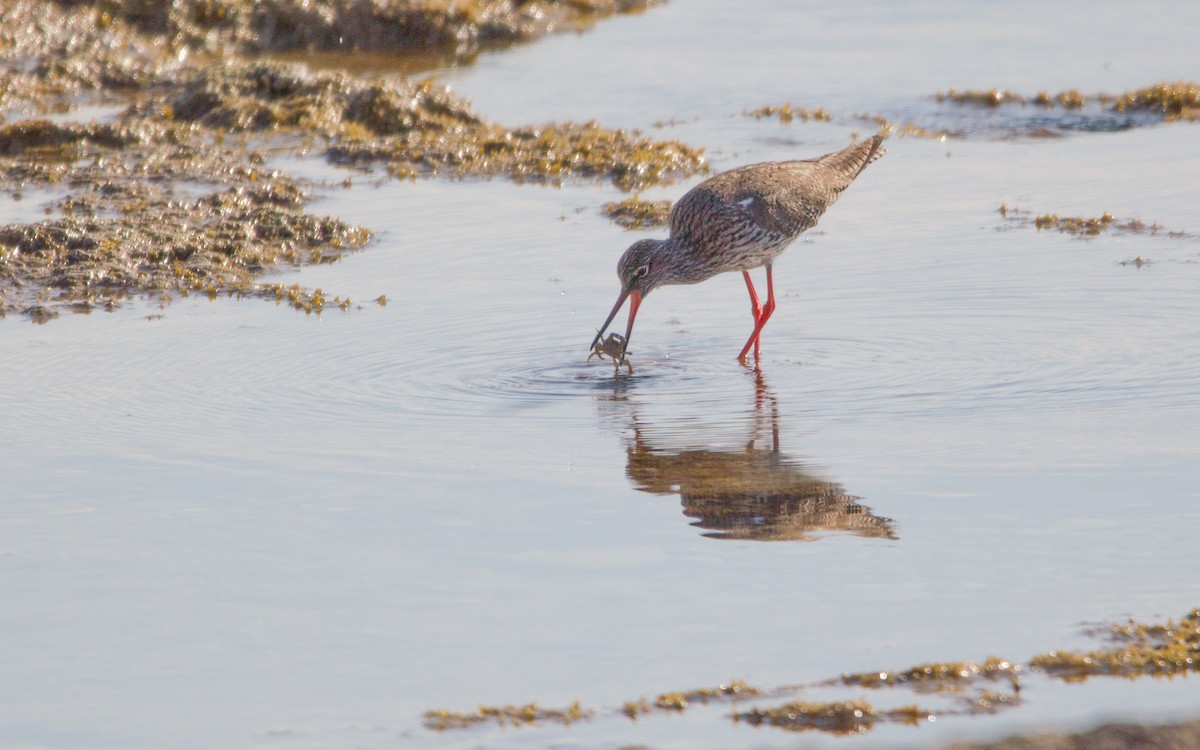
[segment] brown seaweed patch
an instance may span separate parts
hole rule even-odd
[[[992,656],[981,662],[937,662],[918,665],[902,671],[853,674],[807,686],[791,685],[765,691],[735,680],[714,688],[663,693],[652,700],[644,698],[624,703],[615,713],[633,720],[654,712],[683,712],[695,704],[735,701],[746,696],[766,697],[786,695],[810,688],[825,689],[841,686],[875,689],[899,688],[930,696],[930,700],[949,701],[949,707],[936,711],[913,703],[882,710],[864,700],[791,700],[774,707],[734,710],[729,716],[733,721],[797,732],[819,731],[837,735],[865,734],[881,723],[915,725],[944,716],[976,716],[1022,705],[1021,676],[1029,669],[1073,683],[1097,676],[1112,676],[1132,679],[1140,676],[1172,677],[1197,671],[1200,660],[1200,609],[1194,609],[1177,622],[1143,623],[1132,621],[1087,630],[1088,634],[1106,640],[1110,647],[1086,652],[1054,651],[1034,657],[1028,666]],[[474,713],[426,711],[426,725],[435,729],[465,728],[489,721],[501,724],[531,723],[541,721],[568,723],[597,714],[576,703],[566,709],[546,711],[533,704],[495,708],[481,707]]]
[[[122,94],[151,86],[185,66],[180,55],[176,55],[160,40],[147,37],[123,24],[106,22],[104,14],[82,4],[64,4],[16,0],[5,4],[0,14],[0,59],[8,63],[0,77],[0,107],[23,106],[33,111],[48,112],[69,96],[69,104],[79,105],[82,93],[91,96],[101,92]]]
[[[1106,93],[1087,95],[1071,88],[1053,95],[1043,91],[1031,97],[1002,89],[938,91],[934,96],[935,101],[992,108],[1008,104],[1030,105],[1050,109],[1078,110],[1093,102],[1113,112],[1143,112],[1161,115],[1165,121],[1194,121],[1200,118],[1200,85],[1186,81],[1164,82],[1115,95]]]
[[[1074,89],[1063,91],[1053,95],[1042,91],[1031,97],[1007,90],[1001,89],[975,90],[961,90],[951,89],[945,92],[939,91],[934,96],[936,101],[993,108],[1008,104],[1034,105],[1045,108],[1061,107],[1065,109],[1079,109],[1090,99],[1096,97],[1089,97]]]
[[[452,177],[487,176],[506,176],[518,182],[532,181],[559,184],[571,178],[599,178],[611,180],[620,189],[630,191],[683,178],[705,169],[701,151],[676,141],[655,141],[625,131],[605,129],[594,122],[580,124],[569,122],[511,129],[485,123],[472,129],[416,130],[394,137],[382,137],[368,142],[344,142],[330,148],[327,155],[333,162],[359,164],[382,160],[395,176],[424,176],[444,174]]]
[[[1120,219],[1106,211],[1097,216],[1090,217],[1072,216],[1062,216],[1052,213],[1038,214],[1034,212],[1001,204],[998,211],[1003,220],[1018,225],[1032,225],[1038,230],[1056,231],[1085,239],[1098,236],[1105,233],[1124,234],[1139,234],[1176,239],[1188,239],[1197,236],[1182,230],[1169,230],[1155,222],[1147,223],[1138,219]]]
[[[1165,82],[1122,94],[1114,98],[1111,105],[1114,110],[1122,112],[1135,110],[1161,113],[1168,122],[1177,120],[1194,121],[1200,118],[1200,85],[1193,82],[1180,82],[1168,83]]]
[[[367,231],[332,218],[308,215],[302,211],[303,193],[279,175],[258,185],[238,186],[192,201],[181,201],[120,181],[101,185],[92,194],[73,201],[73,214],[37,223],[0,227],[0,287],[13,293],[4,300],[9,309],[34,301],[39,308],[64,303],[74,310],[113,309],[129,296],[153,296],[163,301],[193,294],[279,298],[274,286],[258,286],[255,278],[268,271],[334,260],[346,251],[363,246],[370,236]],[[286,300],[298,309],[318,313],[329,302],[319,290],[294,294]]]
[[[603,18],[620,13],[637,13],[655,4],[655,0],[462,0],[452,3],[433,3],[422,0],[276,0],[264,3],[251,0],[179,0],[167,3],[121,0],[39,2],[18,0],[5,4],[0,32],[0,58],[14,63],[0,77],[0,106],[22,101],[39,113],[57,105],[46,96],[78,106],[80,93],[121,95],[160,87],[173,88],[179,75],[235,56],[320,50],[334,52],[372,51],[406,56],[405,71],[467,62],[483,49],[533,40],[549,33],[583,30]]]
[[[1132,679],[1145,676],[1168,677],[1183,675],[1200,670],[1200,609],[1194,609],[1178,621],[1169,619],[1163,623],[1139,623],[1132,620],[1103,629],[1095,629],[1090,633],[1108,642],[1110,647],[1085,652],[1071,651],[1052,651],[1033,657],[1031,667],[1069,682],[1079,682],[1098,675],[1122,677]]]
[[[805,731],[816,730],[838,735],[861,734],[870,731],[879,719],[872,705],[864,701],[852,701],[821,703],[801,701],[791,701],[780,706],[765,709],[755,708],[736,714],[737,719],[756,726],[765,724],[790,731]]]
[[[70,161],[79,156],[81,147],[85,142],[108,148],[120,148],[146,141],[147,133],[134,128],[111,125],[58,123],[42,119],[32,119],[6,124],[0,127],[0,156],[10,156],[23,155],[35,161]]]
[[[701,151],[677,141],[648,139],[635,133],[604,128],[597,123],[551,123],[510,129],[487,121],[475,113],[468,102],[429,81],[394,80],[361,82],[336,73],[310,73],[301,67],[259,61],[206,68],[195,72],[178,94],[138,105],[138,114],[147,118],[159,115],[224,131],[295,131],[328,139],[327,158],[337,164],[364,166],[380,162],[395,176],[507,177],[519,181],[561,182],[573,178],[605,178],[626,191],[685,177],[705,168]]]
[[[307,314],[319,314],[328,306],[345,311],[355,304],[349,297],[344,298],[339,295],[329,298],[328,294],[321,288],[309,290],[295,283],[288,285],[278,283],[258,285],[255,290],[256,296],[268,298],[274,297],[276,304],[287,304],[298,310],[302,310]]]
[[[1103,93],[1087,94],[1075,89],[1067,89],[1054,94],[1043,91],[1031,96],[1005,89],[975,89],[938,91],[930,98],[938,104],[955,106],[954,110],[948,112],[944,106],[920,115],[917,122],[891,121],[888,117],[867,113],[859,113],[854,119],[870,122],[894,135],[948,140],[981,134],[1004,138],[1054,138],[1072,131],[1111,132],[1178,120],[1195,120],[1200,113],[1200,85],[1181,82],[1172,84],[1160,84],[1119,95]]]
[[[652,201],[642,200],[639,196],[635,195],[622,201],[606,203],[603,208],[606,215],[625,229],[643,229],[663,226],[667,224],[670,211],[673,204],[668,200]]]
[[[896,123],[881,115],[859,114],[858,119],[865,120],[873,123],[886,137],[911,137],[924,138],[944,141],[959,136],[947,130],[927,128],[911,123]]]
[[[876,129],[887,136],[928,138],[942,140],[955,137],[950,131],[926,128],[910,123],[896,123],[881,115],[866,113],[859,113],[850,118],[841,118],[856,121],[872,123]],[[743,114],[757,119],[776,118],[783,124],[795,122],[832,122],[836,119],[834,114],[822,107],[812,110],[805,108],[793,108],[789,102],[781,106],[770,105],[751,110],[744,110]]]
[[[74,309],[113,308],[126,296],[152,294],[163,300],[193,293],[262,296],[309,312],[350,307],[343,298],[277,285],[258,287],[252,278],[275,268],[335,260],[346,250],[364,245],[368,231],[303,213],[307,198],[293,179],[264,169],[265,157],[249,143],[290,151],[320,138],[328,142],[327,157],[336,161],[380,161],[396,175],[507,176],[515,180],[561,181],[577,177],[607,178],[626,190],[703,170],[701,152],[676,142],[656,141],[594,124],[559,123],[536,128],[506,129],[477,116],[466,101],[429,82],[361,82],[342,74],[312,74],[300,66],[240,62],[194,70],[176,84],[127,108],[114,123],[65,123],[34,119],[0,125],[0,186],[18,192],[26,185],[61,185],[69,194],[55,205],[61,216],[42,223],[0,229],[0,302],[9,312],[61,304]],[[175,199],[173,186],[184,181],[213,189],[200,202]]]
[[[1109,212],[1104,212],[1100,217],[1061,217],[1055,214],[1045,214],[1034,217],[1034,224],[1037,229],[1056,229],[1061,232],[1078,235],[1079,234],[1096,235],[1116,224],[1116,220]]]
[[[812,109],[801,107],[794,108],[790,102],[777,106],[765,106],[752,110],[745,111],[744,114],[760,119],[765,118],[776,118],[782,123],[790,123],[796,120],[803,122],[813,121],[828,122],[833,121],[833,115],[823,107]]]
[[[877,723],[897,723],[912,726],[929,720],[934,714],[930,711],[914,704],[886,710],[877,710],[867,701],[824,702],[792,701],[773,708],[755,708],[733,715],[735,721],[744,721],[754,726],[766,725],[794,732],[819,731],[836,735],[864,734],[872,730]]]
[[[770,105],[751,110],[744,110],[743,114],[757,119],[775,118],[784,124],[796,122],[834,122],[835,115],[823,107],[813,109],[792,107],[791,102],[783,105]],[[904,137],[908,136],[944,140],[954,136],[948,131],[925,128],[911,123],[894,123],[885,116],[866,113],[859,113],[848,119],[873,123],[876,129],[888,136]]]
[[[644,697],[635,701],[628,701],[623,704],[621,712],[631,720],[635,720],[641,715],[650,713],[653,709],[651,705]]]
[[[961,90],[951,89],[945,92],[940,91],[935,94],[936,102],[952,102],[958,104],[964,104],[987,107],[997,107],[1007,103],[1024,103],[1028,101],[1022,96],[1013,92],[1001,89],[975,90]]]
[[[273,2],[190,0],[155,4],[137,0],[39,2],[16,0],[4,6],[0,38],[0,188],[17,196],[30,187],[64,194],[47,210],[47,221],[0,227],[0,309],[44,322],[62,310],[112,309],[131,294],[165,301],[192,294],[266,297],[311,313],[354,305],[342,296],[292,285],[259,284],[258,276],[272,270],[334,260],[367,242],[368,230],[304,212],[308,199],[295,180],[264,168],[265,158],[255,147],[285,155],[324,149],[327,159],[351,165],[380,163],[393,175],[496,176],[553,182],[580,177],[608,179],[625,189],[684,177],[704,168],[701,152],[680,143],[656,141],[593,123],[506,128],[486,121],[444,87],[387,76],[371,81],[342,72],[311,73],[306,67],[237,57],[267,50],[329,49],[436,50],[458,60],[489,44],[506,44],[587,25],[608,14],[643,10],[650,0],[550,0],[432,3],[421,0],[280,0]],[[104,124],[63,122],[83,103],[108,106]],[[180,191],[193,197],[196,185],[209,194],[200,200],[179,200]],[[55,122],[36,118],[47,111],[68,115]]]
[[[906,686],[925,692],[960,691],[964,685],[970,685],[981,679],[993,681],[1002,679],[1015,680],[1023,668],[1019,665],[998,657],[989,657],[982,662],[941,662],[918,665],[903,671],[885,671],[844,675],[840,679],[842,684],[874,689],[889,687]]]
[[[672,691],[659,694],[651,701],[644,698],[624,703],[620,712],[633,720],[639,716],[657,711],[680,712],[684,711],[694,704],[706,704],[717,701],[735,701],[740,698],[760,695],[761,691],[741,680],[732,680],[712,688],[701,688],[683,691]]]
[[[261,62],[239,62],[197,69],[181,81],[170,94],[139,104],[135,112],[150,118],[160,114],[172,120],[188,122],[225,131],[297,130],[327,138],[402,135],[415,130],[447,130],[481,124],[468,102],[427,81],[410,82],[399,78],[382,82],[362,82],[342,74],[326,72],[312,73],[302,65]]]
[[[451,60],[463,61],[486,48],[533,40],[543,35],[561,31],[580,31],[611,14],[641,11],[654,3],[650,0],[532,0],[493,2],[486,0],[458,0],[452,3],[435,3],[422,0],[305,0],[277,0],[265,3],[248,0],[179,0],[169,3],[147,3],[142,0],[107,0],[96,4],[96,22],[105,26],[129,26],[143,34],[165,37],[175,47],[186,47],[218,54],[233,48],[245,53],[290,50],[318,50],[416,52],[433,48],[453,53]]]
[[[757,695],[760,691],[741,680],[733,680],[713,688],[702,688],[685,691],[662,693],[655,699],[654,705],[660,708],[671,710],[684,710],[692,703],[707,703],[713,700],[743,697]]]
[[[976,694],[966,697],[967,708],[966,713],[973,715],[978,714],[994,714],[1006,707],[1017,705],[1019,701],[1019,683],[1013,682],[1014,690],[1009,693],[984,689],[979,690]]]
[[[1033,104],[1045,108],[1060,107],[1067,110],[1082,109],[1088,98],[1078,90],[1070,89],[1051,95],[1044,91],[1037,94],[1028,101]]]
[[[466,713],[443,710],[431,710],[424,713],[425,727],[438,731],[450,729],[462,729],[484,723],[493,723],[503,726],[519,726],[543,723],[554,723],[567,725],[590,718],[595,712],[584,707],[577,701],[565,708],[543,708],[534,703],[522,705],[486,706],[481,705],[473,712]]]

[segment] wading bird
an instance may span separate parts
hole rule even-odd
[[[807,160],[760,163],[739,167],[706,179],[683,196],[673,207],[669,216],[670,236],[665,240],[644,239],[634,243],[619,259],[617,270],[622,288],[616,302],[592,343],[593,351],[627,299],[631,302],[622,353],[632,332],[635,317],[645,295],[664,284],[696,284],[723,272],[742,271],[751,300],[755,328],[737,358],[744,363],[752,346],[756,363],[760,355],[760,333],[776,307],[773,289],[772,265],[776,257],[803,232],[816,224],[822,214],[869,164],[884,154],[882,135],[875,135],[835,152]],[[766,270],[767,300],[761,305],[749,271],[762,265]]]

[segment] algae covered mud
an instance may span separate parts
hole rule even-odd
[[[0,748],[730,748],[900,748],[986,745],[1033,734],[1061,744],[1190,737],[1200,696],[1195,678],[1197,581],[1200,268],[1195,40],[1200,8],[1096,2],[1030,6],[925,0],[844,8],[786,0],[571,3],[231,2],[0,3],[0,347],[9,366],[0,376]],[[744,164],[825,154],[885,128],[889,154],[776,264],[779,304],[758,370],[731,361],[746,332],[745,286],[736,273],[658,292],[627,359],[619,337],[588,359],[596,319],[612,306],[615,261],[636,236],[658,236],[670,205],[706,175]]]
[[[818,732],[834,735],[868,734],[878,725],[895,723],[912,726],[957,716],[984,715],[1021,707],[1022,681],[1056,679],[1075,683],[1098,677],[1118,677],[1128,679],[1185,677],[1200,670],[1200,609],[1194,609],[1179,620],[1148,624],[1131,622],[1093,628],[1091,634],[1108,642],[1108,647],[1082,652],[1056,650],[1034,656],[1026,665],[991,656],[981,662],[929,663],[893,672],[886,669],[847,675],[809,685],[793,685],[763,689],[736,679],[713,688],[662,693],[651,701],[644,698],[625,702],[619,711],[608,711],[609,720],[621,715],[631,720],[657,712],[682,713],[690,708],[704,710],[719,706],[732,723],[772,727],[792,732]],[[575,703],[564,709],[541,708],[534,704],[519,706],[479,706],[472,714],[436,709],[425,712],[425,726],[436,731],[463,729],[488,722],[514,726],[548,723],[567,725],[604,718],[600,711]],[[878,709],[864,699],[778,701],[809,691],[827,691],[850,687],[879,692],[900,689],[921,701]],[[1111,748],[1123,747],[1125,743],[1113,737]]]
[[[524,39],[638,5],[556,3],[437,8],[399,3],[377,14],[361,3],[322,9],[309,4],[174,4],[154,10],[139,3],[46,4],[26,2],[3,10],[1,53],[6,61],[0,146],[3,189],[15,198],[30,189],[55,195],[45,208],[51,219],[4,227],[0,255],[0,312],[22,312],[41,323],[61,309],[110,309],[132,294],[164,300],[183,294],[258,296],[287,301],[308,311],[349,302],[320,293],[259,283],[263,272],[332,261],[368,242],[369,229],[309,213],[304,189],[291,174],[262,167],[267,153],[316,148],[337,164],[384,163],[392,175],[504,176],[511,179],[556,181],[568,177],[605,178],[632,188],[690,174],[701,166],[699,152],[677,143],[653,141],[592,124],[557,123],[511,129],[487,121],[462,100],[428,81],[368,81],[276,63],[248,62],[242,55],[264,50],[329,49],[450,49],[457,57],[484,45]],[[109,122],[73,122],[80,104],[91,101],[111,106]]]

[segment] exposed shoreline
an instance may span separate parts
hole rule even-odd
[[[371,230],[308,212],[309,192],[303,181],[283,171],[266,169],[264,151],[314,151],[344,167],[380,166],[393,176],[504,176],[514,180],[606,179],[628,190],[686,176],[704,168],[701,152],[678,142],[654,140],[594,123],[565,122],[512,128],[490,122],[443,86],[396,75],[373,79],[253,57],[268,51],[387,50],[426,61],[432,49],[462,62],[484,47],[526,41],[558,30],[579,29],[609,14],[644,9],[647,2],[611,2],[468,6],[437,12],[417,3],[393,3],[386,14],[368,2],[221,5],[219,14],[205,3],[172,4],[169,10],[147,11],[143,3],[18,3],[0,15],[0,118],[0,189],[15,197],[32,188],[58,193],[45,221],[0,227],[0,315],[19,313],[42,323],[67,310],[114,309],[130,296],[166,301],[193,293],[265,297],[314,313],[331,303],[345,308],[354,302],[302,287],[259,283],[263,273],[333,260],[368,243]],[[71,114],[87,104],[120,108],[111,122],[78,121]],[[345,42],[349,28],[355,30],[353,46]]]

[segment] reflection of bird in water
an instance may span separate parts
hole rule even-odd
[[[821,215],[870,163],[884,154],[881,135],[872,136],[841,150],[812,159],[747,165],[713,176],[687,192],[673,207],[669,216],[670,236],[665,240],[644,239],[633,244],[618,261],[621,294],[592,343],[593,352],[627,298],[631,301],[624,341],[630,338],[635,318],[643,297],[663,284],[696,284],[723,272],[742,271],[751,301],[755,327],[737,358],[743,362],[752,346],[758,362],[761,331],[775,309],[772,270],[773,260],[805,230],[815,225]],[[748,270],[762,266],[766,268],[767,300],[761,305]]]
[[[662,494],[680,494],[685,515],[697,519],[694,525],[712,532],[706,535],[715,538],[761,540],[813,540],[823,533],[846,532],[865,537],[896,539],[892,520],[875,515],[854,496],[847,494],[841,485],[815,477],[780,452],[777,402],[763,384],[761,373],[756,373],[755,414],[761,417],[766,408],[771,439],[763,446],[758,445],[757,435],[753,435],[742,451],[690,450],[672,452],[656,449],[645,436],[648,430],[635,424],[633,445],[627,449],[627,474],[640,491]]]
[[[819,533],[843,531],[866,537],[896,538],[891,520],[874,515],[838,484],[817,478],[788,463],[772,451],[748,447],[744,453],[704,451],[689,451],[676,454],[658,454],[639,440],[629,454],[628,473],[639,489],[647,492],[680,494],[685,515],[696,519],[696,526],[713,531],[707,537],[761,540],[809,540]]]

